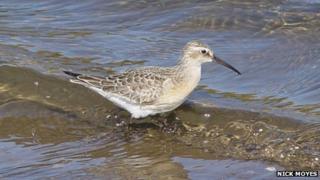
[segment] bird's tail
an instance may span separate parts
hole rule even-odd
[[[77,77],[83,74],[76,73],[69,71],[63,71],[64,73],[68,75],[73,77]]]

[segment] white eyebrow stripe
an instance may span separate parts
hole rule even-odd
[[[193,50],[200,50],[198,51],[205,49],[207,51],[209,51],[209,49],[204,47],[192,47]]]

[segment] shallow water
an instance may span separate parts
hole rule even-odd
[[[293,0],[261,2],[251,1],[154,1],[108,1],[96,0],[83,2],[52,0],[46,1],[2,0],[0,6],[0,90],[0,177],[14,178],[27,176],[36,179],[47,177],[60,178],[92,178],[103,179],[107,176],[114,179],[143,178],[207,179],[214,174],[223,178],[273,178],[271,169],[319,169],[320,165],[320,83],[319,69],[320,55],[320,2],[313,0],[297,1]],[[115,73],[130,67],[149,65],[169,66],[175,63],[184,44],[192,39],[199,39],[209,44],[217,55],[239,69],[243,75],[239,76],[220,66],[211,63],[204,66],[201,83],[186,103],[175,111],[173,117],[168,117],[165,125],[158,122],[163,117],[155,117],[136,122],[134,126],[128,129],[118,125],[128,120],[128,114],[87,89],[69,83],[61,72],[67,70],[98,75]]]

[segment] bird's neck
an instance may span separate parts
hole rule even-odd
[[[178,64],[177,64],[175,68],[176,68],[177,76],[180,81],[188,81],[191,83],[199,84],[197,83],[200,81],[201,75],[201,64],[196,62],[188,61],[184,61],[183,59],[181,60],[180,60]]]

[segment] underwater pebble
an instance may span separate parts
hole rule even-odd
[[[179,117],[175,117],[176,120],[180,120],[180,118]]]
[[[35,86],[39,86],[39,82],[37,81],[35,81],[34,84]]]
[[[240,139],[240,136],[236,135],[234,135],[235,140],[236,139]]]
[[[272,172],[276,171],[276,168],[274,167],[266,167],[265,169],[268,171],[272,171]]]
[[[258,131],[261,132],[264,130],[260,128]]]
[[[211,134],[211,132],[206,132],[205,135],[207,137],[209,137]]]
[[[106,117],[107,119],[111,118],[111,115],[107,115]]]
[[[211,115],[207,113],[203,115],[205,116],[204,117],[208,118],[212,116]]]
[[[315,160],[318,161],[319,159],[320,158],[316,157]]]
[[[284,158],[284,155],[282,154],[279,155],[281,156],[279,157]]]
[[[119,122],[121,123],[116,123],[116,126],[119,127],[124,125],[126,123],[123,121]]]
[[[47,99],[51,98],[51,96],[46,96]]]
[[[32,129],[32,137],[35,137],[36,133],[36,130],[34,129]]]
[[[299,146],[295,146],[295,149],[299,149]]]
[[[203,143],[206,144],[209,142],[208,140],[204,140]]]

